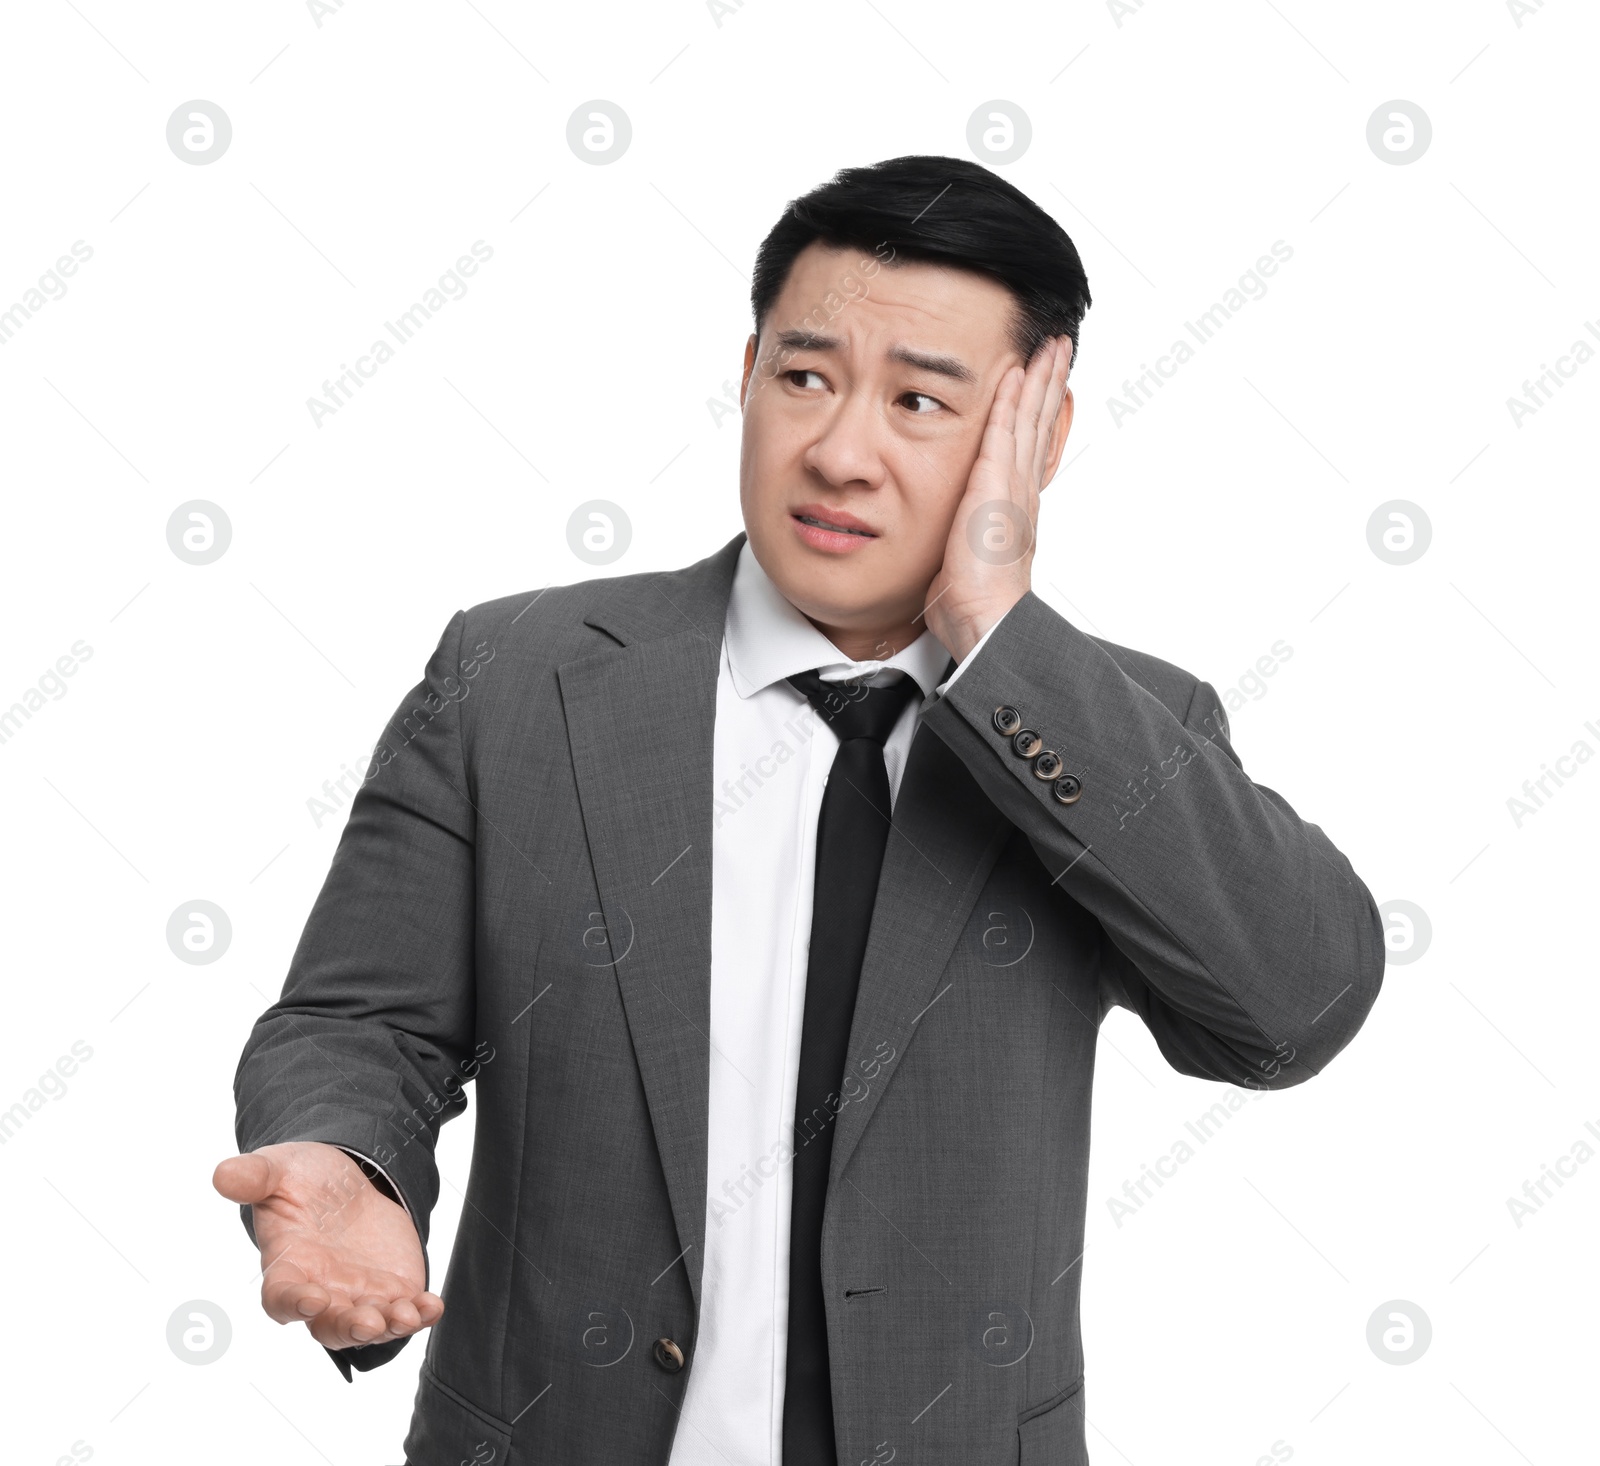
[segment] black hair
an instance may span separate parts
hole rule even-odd
[[[800,252],[813,242],[874,252],[880,261],[916,260],[960,268],[992,278],[1010,290],[1016,305],[1010,327],[1011,344],[1025,364],[1050,337],[1065,334],[1073,341],[1072,367],[1077,365],[1081,318],[1092,302],[1080,255],[1062,227],[1034,201],[989,169],[966,159],[928,155],[910,155],[838,171],[828,182],[791,202],[758,248],[750,297],[758,335]]]

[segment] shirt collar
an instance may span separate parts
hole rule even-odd
[[[881,669],[895,669],[913,678],[926,699],[931,697],[950,661],[950,654],[931,632],[925,630],[916,640],[886,660],[853,661],[847,657],[788,600],[760,566],[747,538],[740,551],[731,588],[725,624],[725,650],[735,690],[743,699],[798,672],[816,669],[826,681],[849,677],[870,677]]]

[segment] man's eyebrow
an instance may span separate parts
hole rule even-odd
[[[970,384],[977,382],[976,374],[960,360],[951,356],[924,353],[902,345],[891,347],[889,354],[890,358],[931,373],[946,376]]]
[[[955,357],[922,352],[903,345],[895,345],[887,353],[891,359],[913,367],[970,384],[976,383],[977,377],[974,371]],[[837,350],[841,345],[839,338],[818,332],[800,329],[790,329],[777,332],[775,344],[790,351],[806,351],[827,352]]]
[[[785,329],[779,331],[775,338],[775,345],[793,351],[817,351],[824,352],[837,349],[840,345],[839,339],[819,332],[800,329]]]

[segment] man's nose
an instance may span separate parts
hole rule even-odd
[[[846,390],[837,401],[823,429],[804,454],[805,465],[831,483],[839,486],[856,481],[876,486],[883,476],[882,439],[887,427],[877,406],[868,393],[858,390]]]

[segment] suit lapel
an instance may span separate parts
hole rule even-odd
[[[845,1103],[839,1113],[830,1169],[830,1189],[837,1186],[871,1116],[902,1066],[922,1014],[939,996],[948,959],[1011,828],[955,754],[937,735],[923,725],[918,729],[896,799],[859,986],[848,1051],[847,1074],[855,1073],[866,1093]],[[860,1066],[891,1049],[894,1057],[869,1079]]]
[[[602,611],[585,620],[624,644],[560,665],[558,676],[582,814],[618,983],[695,1302],[699,1304],[706,1203],[712,875],[712,761],[717,676],[727,599],[742,534],[716,554],[676,575],[638,578]]]

